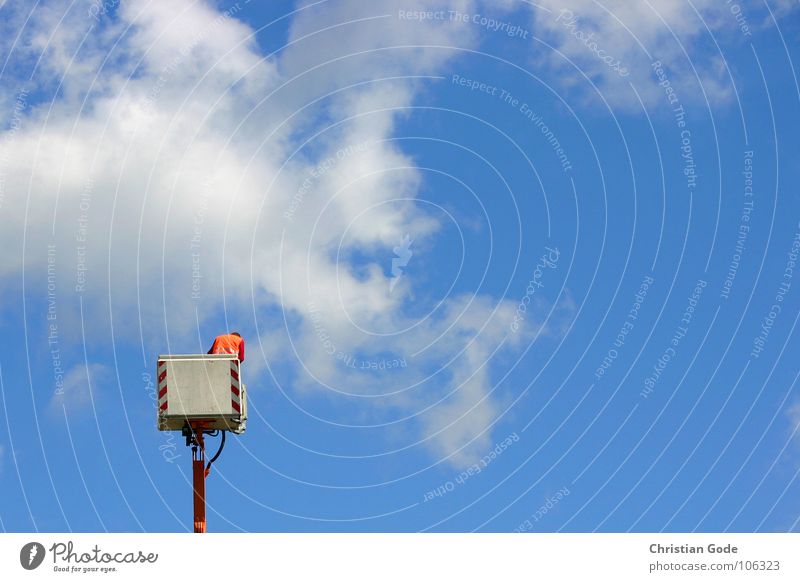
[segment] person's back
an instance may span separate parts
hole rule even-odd
[[[244,362],[244,340],[238,332],[231,332],[233,333],[220,335],[216,337],[211,348],[208,352],[208,354],[232,354],[237,355],[240,362]]]

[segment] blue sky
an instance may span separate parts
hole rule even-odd
[[[0,527],[4,531],[187,531],[191,524],[190,455],[178,435],[156,431],[152,381],[158,354],[205,352],[216,333],[239,329],[248,344],[243,376],[251,395],[248,431],[230,439],[208,482],[210,531],[797,531],[800,526],[800,396],[796,330],[800,310],[800,205],[798,201],[800,101],[796,62],[800,20],[793,1],[516,1],[242,2],[94,2],[5,2],[0,5],[0,221],[0,318]]]

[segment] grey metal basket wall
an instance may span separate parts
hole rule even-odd
[[[205,421],[207,430],[220,429],[240,434],[245,431],[247,416],[247,400],[246,387],[241,380],[240,363],[236,355],[220,354],[215,355],[199,354],[183,355],[159,355],[157,367],[158,391],[157,426],[161,431],[182,430],[188,421]]]

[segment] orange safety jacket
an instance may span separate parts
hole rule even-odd
[[[245,343],[243,338],[230,334],[224,334],[216,337],[208,354],[238,354],[238,358],[240,362],[244,362],[244,357]]]

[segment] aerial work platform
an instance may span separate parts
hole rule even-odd
[[[246,386],[241,382],[240,363],[236,355],[222,354],[193,354],[189,355],[160,355],[158,359],[157,375],[158,381],[158,400],[157,415],[158,429],[164,431],[183,431],[187,424],[202,420],[205,430],[225,430],[240,434],[246,430],[247,410]]]
[[[246,430],[247,410],[246,386],[241,382],[240,363],[237,354],[191,354],[187,355],[162,355],[158,356],[157,373],[158,385],[157,426],[160,431],[181,431],[192,451],[194,533],[206,533],[206,506],[205,481],[224,446],[226,430],[240,435]],[[218,452],[205,464],[205,436],[221,436]]]

